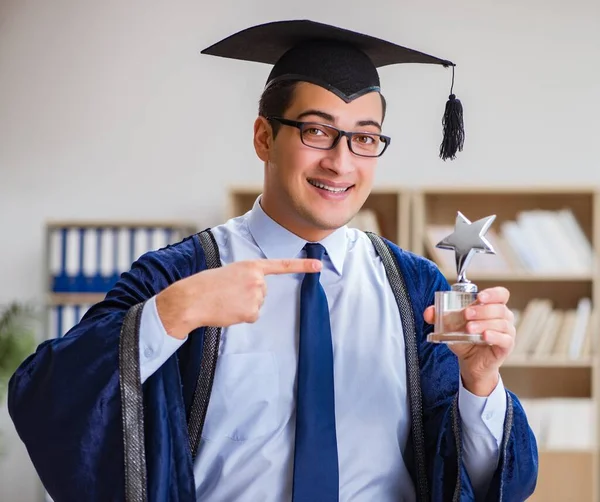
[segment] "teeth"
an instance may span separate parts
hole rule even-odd
[[[340,193],[345,191],[349,188],[334,188],[315,181],[309,180],[309,181],[312,185],[325,190],[335,193]]]

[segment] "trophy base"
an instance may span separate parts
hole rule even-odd
[[[427,336],[427,341],[432,343],[457,344],[483,344],[487,343],[483,340],[483,336],[480,334],[454,333],[432,333]]]
[[[485,344],[482,333],[468,333],[466,329],[467,322],[464,311],[467,307],[476,303],[477,290],[475,285],[471,284],[456,284],[451,291],[439,291],[435,293],[435,310],[436,314],[433,332],[427,336],[427,341],[433,343],[458,344]]]

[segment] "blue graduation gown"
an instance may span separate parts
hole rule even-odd
[[[124,431],[138,426],[144,433],[145,452],[129,458],[128,476],[147,476],[146,494],[137,500],[191,502],[195,500],[194,478],[187,423],[191,408],[204,344],[204,328],[195,330],[184,345],[139,388],[123,386],[123,371],[139,371],[136,332],[142,307],[145,301],[175,281],[206,269],[206,258],[197,236],[190,236],[179,243],[144,255],[120,279],[104,300],[91,308],[79,324],[61,338],[44,341],[21,365],[10,380],[8,406],[14,424],[48,493],[58,502],[71,501],[101,502],[126,500]],[[460,421],[457,405],[459,371],[456,358],[445,345],[429,344],[425,338],[432,327],[423,321],[423,310],[433,302],[435,291],[448,289],[448,283],[433,264],[388,242],[404,277],[414,316],[422,396],[425,453],[428,490],[433,501],[475,500],[467,472],[461,460]],[[538,466],[536,442],[518,399],[507,389],[507,417],[499,464],[485,500],[523,501],[534,491]],[[122,412],[122,397],[139,391],[143,403],[127,421]],[[422,482],[417,475],[414,439],[412,435],[405,451],[405,460],[416,485]],[[128,343],[132,359],[120,368],[119,354],[123,343]]]

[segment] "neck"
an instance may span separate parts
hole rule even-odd
[[[265,214],[278,224],[287,230],[300,238],[309,242],[316,242],[320,241],[333,233],[336,229],[323,229],[302,221],[300,216],[280,208],[278,204],[268,196],[267,190],[264,190],[260,201],[260,205]]]

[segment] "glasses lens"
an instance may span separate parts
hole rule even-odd
[[[358,155],[369,156],[377,156],[381,154],[385,148],[386,144],[384,139],[380,135],[373,133],[372,134],[366,133],[355,133],[352,138],[351,145],[352,151]]]
[[[302,142],[308,146],[321,149],[328,149],[332,147],[338,136],[338,131],[325,125],[313,123],[306,123],[302,130]]]

